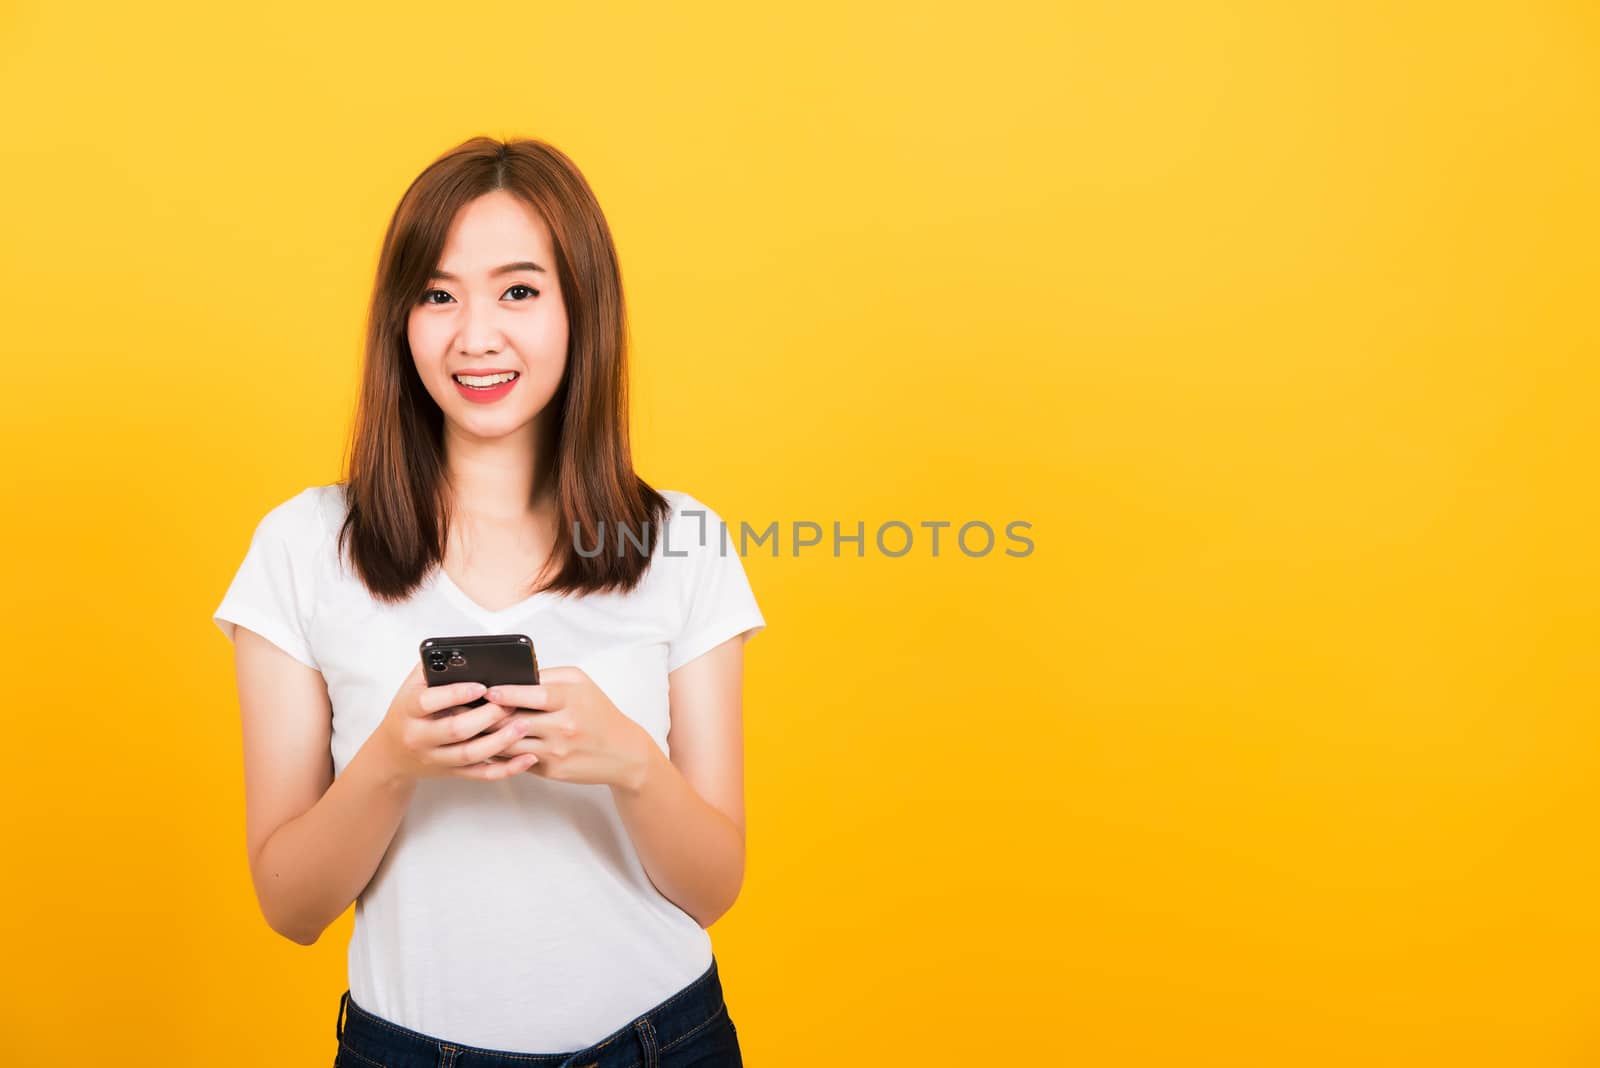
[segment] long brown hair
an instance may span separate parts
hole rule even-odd
[[[627,380],[627,327],[619,263],[607,222],[585,178],[567,155],[541,140],[474,137],[440,156],[409,185],[390,221],[380,253],[369,315],[360,396],[345,455],[344,492],[348,513],[338,538],[360,579],[375,597],[392,603],[406,599],[443,560],[450,520],[443,437],[444,415],[416,373],[407,334],[409,312],[425,291],[457,211],[483,194],[503,189],[531,206],[549,226],[570,330],[566,370],[548,409],[556,412],[549,443],[540,443],[553,466],[558,538],[546,569],[555,572],[540,590],[579,593],[631,589],[643,577],[670,504],[633,471],[629,440]]]

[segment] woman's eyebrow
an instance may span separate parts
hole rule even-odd
[[[519,271],[527,271],[547,273],[543,267],[531,261],[520,261],[503,265],[494,269],[489,272],[492,277]],[[459,281],[458,276],[436,269],[430,273],[430,280],[436,280]]]

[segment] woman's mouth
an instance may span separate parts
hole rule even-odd
[[[520,378],[520,373],[512,371],[485,375],[452,375],[452,379],[462,396],[475,403],[490,403],[508,394]]]

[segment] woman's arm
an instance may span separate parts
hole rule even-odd
[[[242,714],[248,856],[255,890],[263,916],[274,931],[299,944],[310,945],[350,906],[371,879],[396,832],[414,790],[415,780],[395,775],[372,739],[358,751],[342,774],[335,778],[330,754],[331,708],[323,676],[241,625],[235,631],[235,663]]]
[[[651,742],[632,783],[611,786],[619,813],[652,884],[705,928],[732,908],[742,886],[745,864],[742,705],[743,635],[729,640],[671,673],[669,683],[671,759]]]

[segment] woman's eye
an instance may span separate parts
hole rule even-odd
[[[452,297],[447,292],[436,289],[427,289],[421,297],[421,303],[428,304],[437,304],[445,302],[431,299],[436,294],[453,301]],[[520,290],[525,290],[530,296],[537,296],[539,291],[519,282],[508,289],[507,294]],[[519,301],[528,298],[518,298]]]

